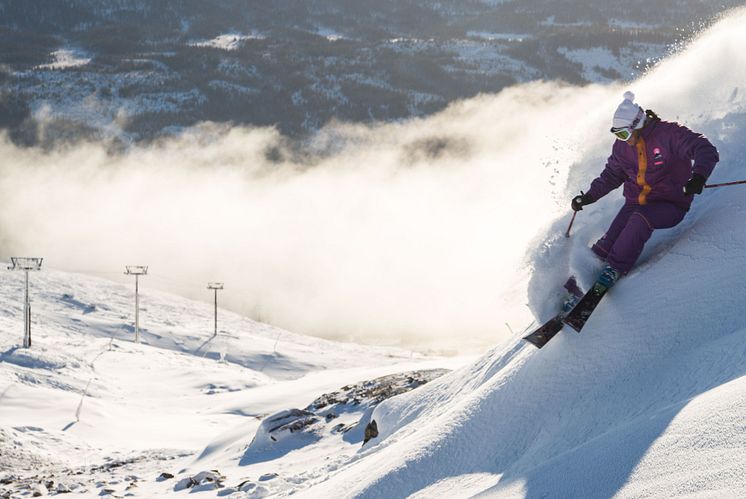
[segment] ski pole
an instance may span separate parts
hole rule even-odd
[[[740,181],[736,181],[723,183],[715,184],[707,184],[703,187],[705,188],[715,188],[719,187],[735,185],[742,184],[746,184],[746,180],[742,180]]]
[[[577,211],[574,211],[569,225],[565,234],[565,237],[568,238],[570,237],[570,232],[574,222],[575,218],[577,214]]]

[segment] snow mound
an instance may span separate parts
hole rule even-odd
[[[276,450],[283,447],[284,454],[294,447],[298,447],[308,444],[307,440],[320,438],[310,432],[303,432],[303,430],[319,421],[315,414],[309,411],[297,409],[281,410],[263,420],[250,445],[247,454],[266,454],[269,449]],[[293,433],[303,434],[305,442],[295,442],[289,446],[285,445]]]
[[[70,362],[75,369],[81,365],[74,361],[70,361],[69,357],[59,353],[53,353],[43,350],[34,350],[26,349],[13,348],[0,354],[0,362],[8,363],[20,367],[32,369],[39,369],[49,371],[58,371],[66,367]]]
[[[265,418],[259,426],[255,435],[241,459],[240,464],[244,465],[275,460],[291,452],[306,447],[305,452],[311,454],[311,447],[323,439],[325,449],[317,452],[319,454],[334,455],[335,451],[330,452],[328,448],[345,449],[351,444],[356,445],[364,444],[378,436],[377,423],[371,420],[371,415],[376,407],[383,401],[411,391],[445,374],[447,369],[430,369],[393,374],[345,386],[339,390],[321,395],[304,409],[287,409],[279,411]]]

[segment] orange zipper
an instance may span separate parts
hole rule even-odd
[[[642,189],[642,190],[638,197],[638,203],[644,206],[647,202],[647,195],[651,192],[652,188],[647,182],[645,177],[648,163],[647,161],[646,146],[644,139],[639,136],[636,145],[638,156],[638,164],[637,183]]]

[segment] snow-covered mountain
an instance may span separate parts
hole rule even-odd
[[[741,497],[746,495],[746,324],[744,317],[746,245],[746,189],[736,186],[705,190],[676,229],[655,232],[637,268],[615,286],[580,335],[565,330],[540,351],[521,341],[519,331],[478,359],[427,359],[399,351],[321,342],[281,331],[225,312],[224,334],[209,342],[211,307],[150,291],[143,300],[144,345],[131,344],[132,288],[46,269],[33,275],[35,346],[20,350],[22,277],[5,274],[0,321],[0,463],[11,469],[0,476],[0,488],[30,487],[13,494],[47,493],[45,479],[82,493],[151,497],[197,493],[209,497],[299,496],[304,497]],[[504,269],[503,279],[518,299],[525,296],[537,321],[543,321],[557,309],[557,289],[570,273],[588,282],[596,268],[587,246],[602,234],[621,202],[617,192],[579,213],[570,240],[562,237],[569,221],[567,201],[599,172],[613,140],[608,131],[609,116],[625,88],[619,85],[575,87],[533,83],[459,105],[459,109],[507,109],[522,119],[498,129],[510,140],[497,144],[511,169],[496,176],[510,187],[498,205],[512,218],[531,218],[524,203],[556,218],[526,243],[519,228],[504,229],[525,256],[526,268]],[[746,96],[742,90],[746,75],[746,10],[733,12],[678,54],[632,84],[641,104],[706,134],[720,150],[721,160],[710,181],[721,182],[746,178]],[[374,404],[372,397],[353,403],[371,378],[433,367],[457,368],[414,389]],[[527,139],[559,158],[549,165],[551,182],[525,162]],[[440,125],[445,138],[456,129],[467,138],[471,122],[455,112],[423,123]],[[429,158],[454,190],[473,163],[449,171],[434,158]],[[376,423],[376,431],[341,432],[356,417]],[[353,136],[361,143],[387,144],[376,129]],[[446,321],[449,312],[431,306],[422,323]],[[474,260],[481,255],[461,240],[446,256],[460,250]],[[337,405],[342,428],[319,411]],[[558,135],[573,145],[559,151],[554,140]],[[483,183],[493,186],[488,170],[478,169]],[[467,212],[480,222],[484,204]],[[474,197],[481,187],[464,181]],[[416,134],[401,124],[400,135]],[[226,365],[215,362],[226,351]],[[408,383],[398,380],[392,393]],[[407,248],[403,230],[399,248]]]

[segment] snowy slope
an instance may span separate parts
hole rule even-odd
[[[474,361],[427,359],[399,351],[339,344],[299,336],[223,312],[219,339],[210,341],[211,306],[145,290],[143,300],[143,346],[131,343],[132,287],[46,270],[33,276],[35,344],[29,352],[16,348],[20,340],[21,275],[4,274],[0,312],[0,463],[13,472],[51,469],[68,481],[81,466],[85,471],[76,490],[91,497],[105,491],[149,497],[192,494],[174,483],[217,468],[231,487],[219,490],[206,483],[190,490],[204,497],[250,497],[299,495],[303,497],[633,497],[687,495],[738,497],[746,496],[746,321],[742,313],[746,292],[742,270],[746,261],[746,187],[706,190],[680,227],[656,233],[636,269],[613,289],[580,335],[565,330],[540,351],[522,342],[519,333]],[[523,247],[530,276],[506,274],[512,258],[497,263],[517,302],[526,296],[536,320],[545,320],[556,307],[556,288],[571,273],[587,284],[597,267],[587,248],[603,232],[620,204],[619,191],[579,214],[570,240],[561,236],[569,221],[567,200],[599,172],[613,140],[607,130],[610,115],[625,88],[596,86],[578,88],[536,83],[459,106],[471,114],[511,104],[510,112],[523,120],[497,128],[513,142],[499,143],[505,163],[524,165],[536,155],[558,158],[548,185],[539,185],[546,172],[516,170],[500,201],[502,212],[538,219],[559,199],[555,220]],[[712,138],[723,157],[710,181],[745,179],[746,82],[746,11],[740,10],[720,22],[679,55],[666,61],[632,86],[640,102],[666,118],[677,119]],[[317,396],[351,383],[406,370],[432,367],[459,368],[410,392],[385,401],[364,415],[377,422],[379,435],[364,446],[341,435],[300,433],[290,446],[272,448],[263,430],[261,444],[270,446],[263,455],[250,444],[265,415],[309,405]],[[529,140],[554,139],[558,133],[575,145],[564,149],[524,151]],[[481,170],[483,186],[493,187],[492,164]],[[509,233],[520,245],[529,227]],[[437,307],[429,307],[432,322],[444,322]],[[535,214],[522,209],[528,192]],[[465,130],[477,121],[447,124]],[[175,480],[156,478],[165,471],[176,474]],[[453,120],[453,113],[422,124]],[[449,188],[464,179],[454,172]],[[227,364],[215,362],[224,352]]]
[[[214,359],[224,354],[225,360],[259,371],[274,379],[297,378],[309,371],[334,367],[345,368],[359,365],[360,359],[374,351],[380,357],[403,355],[410,356],[409,352],[386,349],[371,349],[351,344],[342,344],[296,334],[225,311],[219,311],[219,336],[213,339],[213,306],[203,303],[180,299],[170,294],[149,290],[144,277],[141,281],[140,315],[141,339],[142,344]],[[134,282],[130,285],[117,284],[97,278],[44,269],[30,276],[32,297],[42,302],[43,306],[32,305],[39,324],[38,334],[78,338],[90,341],[99,338],[107,345],[111,337],[121,340],[134,340]],[[5,314],[6,323],[2,327],[12,339],[11,331],[17,328],[16,316],[23,305],[23,273],[4,272],[4,285],[0,290],[3,301],[11,310]],[[22,327],[16,341],[21,340]]]
[[[508,345],[488,353],[481,360],[418,390],[383,403],[373,414],[381,431],[376,446],[362,451],[360,460],[307,492],[309,497],[324,496],[343,490],[348,497],[460,497],[478,494],[503,497],[635,497],[685,495],[740,497],[746,496],[746,375],[746,320],[742,314],[746,293],[743,270],[746,259],[746,191],[741,186],[707,191],[698,198],[685,222],[673,230],[656,232],[637,269],[615,287],[580,335],[565,330],[541,351],[522,343],[517,335]],[[723,158],[710,182],[742,179],[746,173],[746,99],[742,86],[746,78],[746,57],[741,48],[746,42],[746,13],[742,10],[721,21],[681,54],[665,62],[633,86],[640,102],[667,117],[676,118],[713,138]],[[602,234],[620,204],[619,192],[580,213],[570,241],[561,236],[570,218],[565,214],[539,237],[527,257],[533,272],[529,287],[530,304],[540,320],[546,320],[556,306],[555,287],[573,272],[588,281],[597,267],[587,247]],[[566,200],[588,183],[600,171],[611,144],[606,123],[613,107],[608,105],[604,122],[589,126],[595,115],[576,123],[588,146],[567,174]],[[598,105],[618,101],[622,91],[614,86]]]
[[[164,471],[175,475],[177,480],[218,467],[232,486],[259,472],[239,461],[264,416],[277,411],[307,405],[316,397],[349,384],[407,370],[454,365],[453,360],[427,358],[404,350],[359,346],[302,336],[220,310],[220,333],[212,339],[213,306],[150,290],[141,284],[141,345],[133,343],[134,288],[97,278],[46,269],[30,275],[33,319],[32,349],[20,348],[23,326],[23,273],[2,271],[0,319],[0,492],[15,491],[14,497],[22,497],[25,485],[47,494],[44,482],[55,481],[52,493],[61,485],[85,496],[95,496],[109,488],[115,496],[126,493],[152,498],[174,491],[175,480],[155,480]],[[331,440],[310,450],[315,458],[358,446]],[[294,469],[295,473],[312,470],[320,464],[312,461]]]

